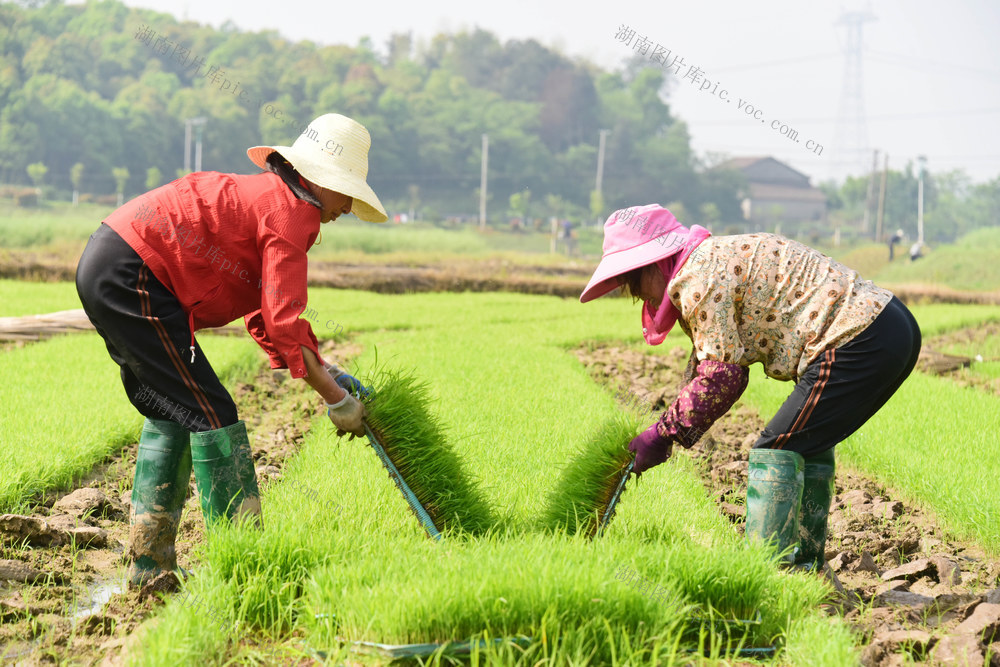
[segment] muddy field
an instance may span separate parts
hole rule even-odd
[[[309,268],[309,286],[360,290],[391,294],[422,292],[486,292],[503,291],[530,294],[544,294],[577,299],[587,283],[599,258],[567,260],[559,265],[522,264],[495,257],[473,258],[457,256],[447,261],[422,265],[400,264],[356,264],[320,261],[311,261]],[[74,281],[79,249],[72,252],[20,251],[0,250],[0,278],[37,281]],[[892,285],[892,291],[905,303],[1000,304],[1000,292],[964,292],[947,288],[921,285]]]
[[[126,570],[125,552],[128,544],[130,488],[135,464],[136,444],[124,449],[122,455],[91,472],[76,488],[46,495],[27,517],[0,514],[0,536],[4,542],[0,564],[0,596],[0,664],[37,665],[63,664],[92,665],[120,665],[128,650],[127,640],[162,601],[162,593],[152,590],[157,581],[142,591],[127,591],[121,579]],[[247,420],[259,482],[262,489],[280,477],[284,462],[298,451],[306,428],[322,406],[305,383],[287,380],[287,373],[263,369],[253,383],[241,383],[233,394],[242,417]],[[176,542],[179,566],[197,573],[197,554],[204,537],[204,526],[193,478]],[[321,349],[325,356],[346,363],[360,351],[356,346],[326,344]]]
[[[897,665],[905,660],[925,664],[1000,664],[1000,564],[969,545],[950,539],[931,517],[901,501],[891,490],[843,468],[837,473],[837,492],[826,556],[844,588],[844,595],[830,595],[829,614],[842,614],[857,631],[865,665]],[[128,537],[128,504],[135,453],[134,445],[71,488],[44,497],[27,517],[0,516],[0,534],[6,539],[0,560],[0,577],[12,580],[0,585],[0,645],[6,645],[6,660],[25,665],[59,664],[120,665],[129,650],[129,639],[159,603],[161,593],[124,591],[120,579]],[[285,381],[282,374],[263,369],[254,382],[240,385],[234,393],[242,415],[247,418],[261,487],[280,477],[284,462],[298,450],[306,427],[318,406],[304,383]],[[756,412],[738,404],[691,449],[674,452],[700,461],[705,484],[736,531],[742,531],[748,450],[765,423]],[[597,382],[614,391],[623,386],[632,405],[659,413],[672,399],[688,356],[682,349],[656,356],[623,346],[583,345],[575,352]],[[179,565],[196,571],[204,526],[193,485],[185,508],[177,544]],[[357,354],[357,347],[326,345],[324,352],[344,363]]]
[[[989,558],[974,546],[951,539],[932,517],[900,500],[897,494],[862,475],[842,467],[837,470],[835,499],[831,514],[826,557],[844,589],[844,595],[830,595],[829,614],[842,614],[859,635],[863,665],[935,664],[1000,666],[1000,560]],[[673,454],[691,456],[701,464],[705,484],[738,532],[742,533],[749,450],[766,423],[757,412],[738,404],[689,451],[676,447]],[[627,386],[629,403],[645,411],[653,407],[650,424],[671,401],[681,380],[689,354],[679,347],[666,355],[651,356],[635,348],[587,345],[575,352],[597,382],[614,391]]]

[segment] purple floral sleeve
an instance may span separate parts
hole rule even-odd
[[[697,365],[695,377],[681,389],[677,397],[660,418],[657,429],[660,434],[690,449],[715,421],[725,414],[742,394],[748,383],[748,369],[739,365],[704,359]]]

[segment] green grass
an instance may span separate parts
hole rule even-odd
[[[513,233],[507,228],[488,227],[481,233],[477,225],[469,224],[447,229],[425,222],[405,224],[370,224],[350,217],[332,224],[323,225],[321,243],[309,252],[312,260],[334,260],[361,255],[416,255],[428,258],[460,255],[477,256],[508,254],[547,255],[550,251],[550,231],[547,223],[543,230]],[[52,202],[37,208],[20,208],[8,203],[0,203],[0,248],[46,248],[71,244],[82,245],[115,208],[84,203],[74,207],[64,202]],[[600,255],[603,233],[599,228],[577,226],[579,252],[592,255]],[[562,252],[561,242],[556,252]]]
[[[57,283],[38,283],[4,279],[0,279],[0,317],[8,317],[40,314],[82,308],[74,284],[69,282]]]
[[[931,249],[925,257],[914,262],[910,261],[907,254],[888,265],[875,276],[864,276],[880,283],[929,283],[942,284],[958,290],[981,291],[1000,291],[1000,229],[987,228],[974,231],[961,238],[955,243]]]
[[[128,401],[122,388],[118,368],[108,355],[103,340],[95,333],[63,336],[0,354],[0,377],[8,379],[0,387],[0,405],[4,406],[4,417],[0,422],[0,512],[22,512],[39,492],[69,484],[102,460],[138,438],[143,419]],[[202,336],[200,341],[223,381],[230,383],[260,363],[251,340],[229,337]]]
[[[681,456],[648,473],[624,495],[613,524],[601,539],[589,540],[538,527],[548,496],[556,489],[567,461],[619,411],[611,393],[596,385],[568,350],[582,340],[639,340],[638,308],[623,300],[605,300],[584,307],[572,300],[507,294],[427,294],[399,296],[312,289],[316,308],[335,313],[366,347],[358,363],[362,378],[373,364],[376,343],[380,365],[410,369],[428,383],[429,411],[445,430],[463,468],[474,472],[498,525],[484,536],[456,534],[439,542],[429,540],[372,451],[360,441],[336,440],[326,419],[317,419],[282,481],[265,490],[263,532],[227,528],[210,534],[200,575],[191,588],[220,601],[227,623],[220,628],[173,600],[143,640],[136,659],[150,665],[201,662],[216,664],[254,652],[239,628],[251,627],[255,638],[273,637],[289,653],[307,646],[336,655],[341,649],[337,636],[378,642],[463,640],[524,634],[536,639],[525,652],[508,644],[483,650],[481,664],[638,664],[682,664],[691,661],[687,649],[714,648],[717,658],[739,643],[804,645],[795,632],[815,632],[815,605],[825,589],[818,579],[779,571],[760,548],[745,546],[705,492],[693,464]],[[615,578],[627,566],[662,588],[663,601],[654,601]],[[703,618],[745,618],[760,610],[762,621],[746,635],[719,621],[710,629]],[[851,635],[841,632],[813,652],[837,656],[850,654]],[[316,500],[295,490],[302,486],[320,490]],[[330,501],[344,507],[343,513],[327,511]]]
[[[915,372],[881,410],[857,432],[837,447],[838,460],[871,475],[891,487],[904,498],[936,514],[958,537],[976,542],[993,555],[1000,555],[1000,496],[997,492],[997,481],[1000,477],[1000,457],[993,456],[1000,427],[1000,398],[971,388],[962,388],[947,379]],[[774,414],[791,391],[791,384],[767,380],[758,367],[752,367],[750,385],[741,400],[760,410],[765,420]]]
[[[836,252],[836,249],[824,249],[824,252],[831,252],[833,258],[858,272],[863,278],[871,280],[889,265],[888,256],[888,250],[886,244],[867,244],[852,249],[846,252]],[[897,262],[900,258],[901,254],[897,252],[896,256]],[[903,258],[908,256],[902,253]]]
[[[21,208],[7,203],[0,205],[0,248],[22,248],[48,246],[74,241],[86,241],[93,232],[99,227],[102,220],[115,209],[94,204],[80,204],[76,208],[64,203],[55,203],[37,208]]]
[[[973,327],[984,323],[1000,321],[1000,308],[995,306],[979,305],[937,304],[907,306],[920,326],[922,338],[926,341],[930,337],[958,329]]]

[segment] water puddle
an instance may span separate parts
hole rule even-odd
[[[79,596],[70,617],[74,624],[86,618],[99,612],[107,602],[116,595],[121,594],[126,590],[126,583],[123,575],[113,579],[100,580],[88,585],[86,592]]]

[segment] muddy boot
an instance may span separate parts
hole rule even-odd
[[[804,482],[801,507],[799,518],[799,537],[800,547],[795,559],[796,566],[817,572],[821,572],[825,563],[825,549],[828,517],[834,489],[835,461],[833,447],[824,453],[804,459]]]
[[[252,520],[256,525],[261,526],[261,512],[258,487],[245,425],[242,420],[218,430],[191,433],[191,449],[196,481],[206,525],[223,518],[235,521],[245,519]]]
[[[129,576],[130,585],[141,587],[162,574],[177,570],[175,540],[191,475],[192,465],[188,431],[175,422],[146,419],[140,438],[132,496],[129,555],[132,561]]]
[[[796,544],[798,536],[798,518],[803,486],[803,458],[795,452],[773,449],[751,449],[749,460],[745,534],[747,538],[755,537],[772,542],[779,553]],[[793,563],[795,552],[785,554],[782,562],[788,564]]]

